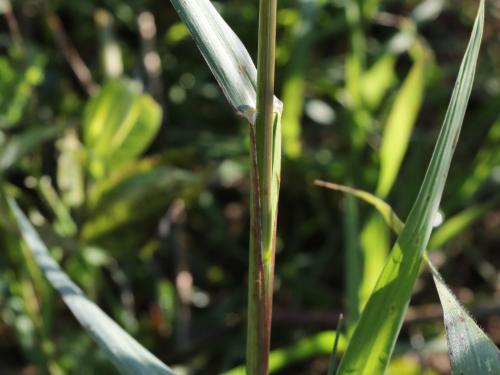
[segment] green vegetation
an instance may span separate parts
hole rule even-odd
[[[486,1],[405,0],[400,2],[375,0],[273,0],[221,2],[198,0],[63,3],[0,1],[0,15],[7,21],[0,28],[0,297],[0,373],[244,374],[492,374],[500,374],[499,336],[494,327],[499,310],[497,257],[494,250],[498,245],[500,92],[498,83],[500,51],[491,39],[498,8]],[[395,212],[405,213],[405,224]]]

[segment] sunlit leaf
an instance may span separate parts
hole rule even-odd
[[[405,226],[395,245],[359,320],[338,370],[338,374],[378,375],[385,372],[393,351],[420,267],[423,253],[428,243],[434,218],[439,206],[454,150],[457,142],[472,87],[482,34],[484,18],[484,1],[482,1],[478,13],[469,44],[463,60],[445,119],[433,155],[416,201],[410,212]]]
[[[422,58],[415,62],[399,91],[398,92],[389,114],[383,133],[380,151],[380,161],[381,167],[377,190],[377,195],[384,197],[388,194],[394,183],[409,142],[411,133],[421,106],[425,84],[425,68],[426,60]]]
[[[126,80],[117,80],[108,82],[96,96],[92,98],[85,109],[83,125],[83,142],[88,154],[90,171],[95,179],[99,179],[108,175],[110,171],[133,160],[147,148],[159,130],[162,112],[160,106],[148,95],[142,94],[137,84]]]
[[[440,298],[444,314],[444,323],[446,328],[449,354],[454,374],[460,375],[487,374],[495,374],[500,373],[500,353],[495,345],[479,327],[466,311],[446,285],[443,279],[428,257],[424,257],[433,275],[433,279]],[[316,185],[352,194],[375,207],[384,218],[387,224],[397,234],[401,233],[404,224],[389,205],[378,197],[367,192],[322,181],[315,181]]]
[[[237,113],[247,118],[249,122],[253,123],[256,109],[256,87],[257,73],[256,68],[249,54],[239,38],[223,19],[209,0],[186,1],[182,0],[170,0],[182,20],[188,27],[197,45],[228,100]],[[281,102],[275,98],[275,110],[281,114]]]
[[[454,375],[473,375],[477,374],[492,375],[500,374],[500,352],[496,346],[480,328],[472,318],[461,305],[453,294],[446,285],[441,276],[433,266],[429,264],[433,274],[433,278],[436,286],[443,309],[445,326],[452,369]]]

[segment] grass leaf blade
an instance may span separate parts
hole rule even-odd
[[[256,107],[257,70],[248,52],[239,38],[223,19],[209,0],[188,1],[184,0],[170,0],[182,21],[186,24],[209,67],[222,89],[227,99],[237,113],[247,118],[249,122],[254,123],[254,118]],[[280,109],[276,111],[281,113],[281,103],[275,98],[275,105]]]
[[[417,199],[410,213],[406,224],[393,249],[370,298],[367,303],[338,370],[338,374],[381,375],[385,372],[393,351],[420,267],[423,252],[427,245],[432,228],[432,221],[438,209],[452,157],[458,138],[472,87],[482,34],[484,19],[484,1],[481,2],[469,43],[465,53],[445,119],[432,158]]]
[[[453,374],[462,374],[466,375],[479,374],[489,375],[500,374],[500,352],[496,346],[480,328],[461,305],[453,294],[449,289],[440,275],[430,262],[429,263],[443,309],[446,333]]]
[[[500,353],[495,345],[475,322],[448,287],[443,279],[428,257],[423,255],[433,275],[433,279],[442,305],[447,336],[448,348],[454,374],[495,374],[500,373]],[[329,188],[351,194],[374,206],[384,218],[387,224],[396,234],[400,233],[404,225],[390,205],[376,196],[368,192],[344,186],[317,180],[316,185]]]
[[[9,198],[8,203],[15,217],[24,239],[31,251],[34,259],[48,280],[59,293],[77,319],[105,353],[108,358],[122,374],[128,375],[143,374],[166,375],[174,375],[173,371],[142,346],[107,315],[95,304],[86,297],[82,291],[63,271],[51,256],[39,236],[17,204],[13,199]]]

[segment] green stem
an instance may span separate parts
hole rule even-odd
[[[274,273],[275,236],[279,182],[279,168],[281,154],[280,145],[280,113],[274,113],[275,42],[276,38],[276,16],[277,0],[260,0],[259,21],[257,92],[257,111],[255,128],[250,124],[251,156],[252,165],[251,202],[251,227],[249,261],[248,327],[247,334],[247,373],[251,375],[268,375],[268,358],[270,343]]]

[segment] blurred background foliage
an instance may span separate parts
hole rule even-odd
[[[151,351],[182,374],[218,374],[241,364],[244,359],[248,225],[248,138],[246,121],[233,114],[196,47],[169,2],[150,0],[92,0],[76,2],[42,0],[0,0],[0,373],[5,374],[113,374],[113,370],[43,278],[20,239],[5,202],[5,193],[16,197],[69,275],[86,293]],[[373,285],[393,239],[380,216],[364,203],[312,185],[317,177],[378,193],[404,218],[415,199],[447,105],[478,2],[471,0],[280,0],[278,18],[277,93],[284,103],[283,133],[284,159],[278,235],[271,369],[284,374],[325,374],[339,312],[346,312],[348,321],[354,322]],[[500,237],[500,3],[487,1],[487,22],[476,82],[431,244],[431,255],[448,282],[495,342],[500,342],[500,282],[498,273]],[[440,307],[430,273],[422,272],[390,369],[391,374],[449,374]],[[214,2],[220,12],[243,41],[255,60],[258,1],[235,0]]]

